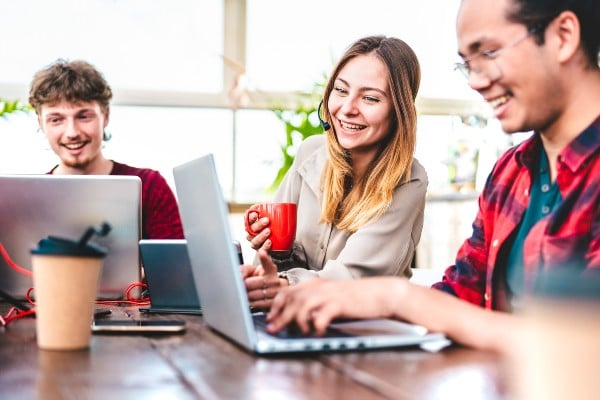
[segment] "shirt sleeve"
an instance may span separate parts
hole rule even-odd
[[[484,211],[486,208],[485,196],[479,196],[479,210],[473,223],[473,231],[472,236],[465,241],[458,251],[455,264],[448,267],[445,271],[442,281],[435,283],[432,287],[438,289],[467,301],[476,305],[483,306],[484,300],[487,258],[484,229],[485,225]]]
[[[147,183],[142,197],[143,221],[143,228],[142,237],[150,239],[180,239],[184,238],[178,205],[175,196],[164,177],[154,170],[153,173],[147,177]]]
[[[592,273],[596,275],[600,275],[600,207],[596,206],[596,208],[592,218],[591,227],[591,238],[590,245],[587,251],[586,257],[587,269],[586,273]]]

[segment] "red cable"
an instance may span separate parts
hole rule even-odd
[[[134,282],[127,287],[124,300],[113,300],[97,301],[96,304],[107,305],[115,304],[146,305],[150,305],[150,299],[147,297],[137,299],[130,293],[135,289],[139,287],[143,288],[147,288],[147,284],[139,282]],[[5,316],[0,315],[0,326],[6,326],[11,322],[17,319],[34,315],[36,310],[33,308],[29,310],[20,310],[16,307],[12,307]],[[1,242],[0,245],[0,252],[3,257],[9,266],[18,272],[29,277],[33,277],[33,273],[19,266],[11,259]],[[35,305],[35,303],[31,295],[34,288],[30,287],[26,294],[26,299],[30,304]]]
[[[137,299],[131,295],[131,291],[138,287],[147,288],[146,284],[139,282],[131,283],[126,290],[125,296],[125,300],[116,300],[112,301],[108,300],[104,301],[97,301],[97,304],[122,304],[143,305],[147,305],[151,302],[148,297]],[[12,260],[2,244],[0,242],[0,252],[9,266],[18,272],[29,277],[33,276],[32,272],[21,267]],[[30,295],[33,288],[29,288],[27,295],[27,301],[32,304],[35,304]],[[0,322],[5,322],[0,315]]]
[[[139,287],[143,288],[147,288],[147,284],[139,282],[135,282],[130,284],[126,290],[125,295],[125,300],[106,300],[98,301],[95,303],[102,305],[120,304],[139,305],[141,306],[150,304],[150,300],[149,297],[145,297],[137,299],[130,293],[135,289]]]
[[[1,242],[0,245],[0,252],[7,263],[10,267],[16,270],[16,271],[29,277],[33,276],[32,272],[23,268],[19,266],[14,262],[12,260],[2,244]]]
[[[146,288],[147,284],[139,282],[134,282],[127,287],[125,294],[125,299],[117,300],[102,300],[96,301],[96,304],[103,305],[136,305],[140,306],[149,305],[150,301],[149,297],[145,297],[137,299],[131,293],[134,289],[139,287]],[[11,307],[5,316],[0,315],[0,326],[6,326],[10,323],[18,319],[35,315],[35,307],[28,310],[21,310],[16,307]],[[26,294],[26,299],[30,304],[35,305],[35,302],[32,296],[33,287],[30,287]]]
[[[25,310],[27,311],[20,310],[16,307],[11,307],[7,314],[3,316],[0,315],[0,326],[6,326],[13,321],[17,319],[25,317],[35,315],[35,309]]]

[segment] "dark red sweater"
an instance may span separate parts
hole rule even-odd
[[[132,167],[115,161],[110,175],[139,176],[142,182],[142,238],[147,239],[182,239],[184,236],[177,201],[170,187],[162,175],[157,171],[150,169]]]
[[[159,172],[151,169],[143,168],[137,168],[113,161],[114,165],[110,175],[133,176],[138,176],[142,182],[142,191],[141,195],[142,207],[142,239],[183,239],[184,236],[177,201],[169,185]],[[51,175],[57,166],[47,173]]]

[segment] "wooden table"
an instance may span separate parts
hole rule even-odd
[[[507,397],[501,363],[495,355],[455,346],[434,354],[417,349],[410,349],[297,356],[259,357],[246,352],[206,327],[201,316],[155,315],[151,319],[184,319],[187,323],[186,334],[158,337],[135,335],[93,335],[91,349],[84,351],[45,351],[37,349],[35,338],[35,319],[29,318],[15,321],[6,328],[0,328],[0,398],[5,399],[178,399],[287,399],[420,399],[501,399]],[[111,307],[113,313],[109,318],[149,318],[140,314],[135,307]],[[8,307],[0,303],[0,312],[5,313]]]

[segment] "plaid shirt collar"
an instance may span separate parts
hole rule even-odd
[[[600,151],[600,114],[594,122],[590,125],[562,150],[559,156],[559,163],[563,163],[567,167],[574,173],[584,166],[592,157]],[[517,150],[515,156],[518,163],[521,167],[525,166],[531,171],[534,167],[542,144],[539,132],[535,132],[529,140]]]

